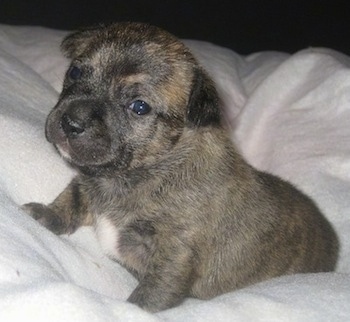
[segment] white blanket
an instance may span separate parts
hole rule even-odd
[[[91,228],[85,226],[70,236],[56,236],[42,227],[19,209],[19,205],[31,201],[50,203],[66,185],[74,174],[63,162],[43,136],[45,117],[57,99],[67,62],[59,53],[59,43],[66,32],[30,27],[16,27],[1,25],[0,30],[0,321],[212,321],[350,321],[350,84],[349,57],[327,49],[308,49],[291,56],[283,53],[258,53],[244,58],[227,49],[201,42],[191,41],[186,42],[214,77],[226,107],[227,115],[234,129],[232,135],[247,160],[255,166],[276,174],[291,181],[314,199],[338,232],[341,243],[340,259],[335,273],[308,274],[281,277],[205,301],[187,299],[181,306],[155,314],[150,314],[125,301],[137,283],[127,271],[103,255]]]

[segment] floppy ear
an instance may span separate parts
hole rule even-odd
[[[61,49],[64,54],[67,58],[72,59],[79,56],[90,46],[91,46],[92,42],[98,40],[98,35],[103,27],[102,25],[97,25],[99,26],[94,26],[89,28],[78,30],[70,34],[62,41],[61,45]]]
[[[210,126],[208,125],[219,126],[221,123],[221,111],[219,107],[219,98],[215,87],[213,82],[206,73],[205,71],[200,68],[196,68],[194,75],[193,81],[193,85],[188,104],[187,109],[187,120],[189,124],[200,127],[201,126]]]

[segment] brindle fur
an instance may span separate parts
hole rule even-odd
[[[24,206],[32,216],[57,234],[71,233],[83,225],[96,225],[100,239],[108,234],[103,223],[116,228],[115,243],[109,255],[120,262],[139,279],[139,284],[128,300],[149,311],[164,310],[180,303],[187,296],[209,299],[217,295],[283,274],[330,271],[335,267],[338,251],[337,238],[332,228],[311,200],[288,183],[272,175],[257,171],[245,162],[236,150],[220,120],[219,98],[212,81],[185,46],[173,36],[155,27],[136,23],[119,23],[78,31],[68,36],[62,43],[62,49],[72,61],[58,102],[48,117],[46,127],[47,138],[80,173],[51,205],[46,206],[33,203]],[[128,107],[136,99],[145,100],[152,108],[150,113],[143,115],[134,114]]]

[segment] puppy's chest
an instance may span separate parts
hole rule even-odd
[[[90,194],[90,210],[94,217],[96,233],[103,251],[110,257],[137,272],[140,277],[147,267],[150,256],[152,256],[160,243],[164,243],[164,238],[169,241],[176,232],[188,230],[190,225],[184,227],[179,224],[180,211],[178,210],[183,208],[183,202],[174,201],[169,192],[165,194],[161,189],[147,189],[132,189],[129,193],[125,192],[121,194],[117,193],[115,195],[104,193],[96,193],[96,190]],[[113,191],[109,187],[108,191]],[[177,230],[173,228],[179,226]]]
[[[147,265],[149,256],[153,254],[156,246],[156,237],[158,228],[155,224],[151,209],[140,200],[136,202],[128,197],[120,196],[120,198],[116,198],[112,200],[95,202],[92,200],[94,204],[91,209],[94,216],[95,231],[103,252],[113,259],[130,268],[140,273],[144,270]]]
[[[142,219],[131,221],[127,220],[116,223],[114,219],[107,215],[103,214],[98,214],[95,218],[95,230],[102,249],[105,254],[129,268],[138,273],[138,276],[142,275],[148,264],[149,257],[154,253],[156,246],[156,229],[151,221],[145,219],[141,220]]]

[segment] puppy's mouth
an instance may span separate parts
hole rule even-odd
[[[72,152],[73,152],[69,145],[68,139],[66,139],[66,140],[58,144],[54,144],[59,153],[63,158],[69,162],[70,162],[72,158],[71,157]]]
[[[73,165],[80,166],[98,166],[102,164],[111,162],[113,155],[112,141],[107,126],[102,119],[93,115],[86,106],[78,106],[71,110],[67,109],[63,112],[56,109],[49,116],[46,125],[46,137],[48,141],[54,145],[63,158]],[[86,107],[85,111],[82,107]]]
[[[86,137],[82,136],[81,137],[73,138],[65,137],[60,140],[53,143],[56,148],[62,157],[70,163],[77,166],[101,166],[107,163],[112,162],[114,158],[114,154],[112,152],[111,143],[108,137],[98,138],[92,138],[86,135]]]

